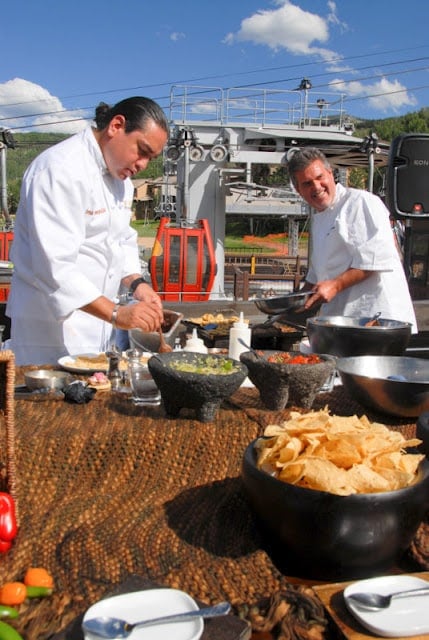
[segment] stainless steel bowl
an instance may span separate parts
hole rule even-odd
[[[160,345],[160,337],[158,332],[145,332],[139,329],[133,329],[128,332],[131,347],[139,349],[143,351],[158,352]],[[168,310],[164,310],[164,317],[163,336],[167,344],[174,348],[174,341],[180,330],[181,322],[184,316],[180,313]]]
[[[39,369],[37,370],[29,371],[24,373],[24,378],[27,388],[31,390],[42,389],[64,389],[73,379],[69,372]]]
[[[397,321],[389,319],[379,318],[377,326],[364,326],[372,318],[368,317],[330,316],[319,316],[307,319],[307,331],[312,351],[316,353],[325,353],[339,357],[345,357],[365,355],[381,355],[400,356],[404,354],[411,338],[411,323]]]
[[[429,410],[429,360],[411,357],[391,356],[373,356],[369,355],[343,358],[337,359],[337,369],[339,373],[344,387],[350,395],[363,405],[377,411],[391,415],[407,417],[416,417]]]

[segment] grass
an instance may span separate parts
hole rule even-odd
[[[146,222],[142,220],[132,220],[131,225],[137,232],[139,237],[155,237],[159,226],[159,221],[152,221]]]
[[[250,251],[254,248],[262,249],[263,253],[276,253],[276,249],[272,246],[267,246],[262,243],[258,243],[258,237],[244,238],[247,234],[240,235],[237,228],[232,225],[229,231],[227,227],[227,234],[224,243],[225,250],[230,251],[241,251],[245,250]],[[139,237],[145,237],[154,238],[158,232],[159,221],[154,221],[134,220],[131,224],[133,228],[137,231]],[[280,246],[284,246],[285,242],[284,236],[270,238],[271,242]],[[299,241],[300,250],[306,248],[308,239],[306,235]]]

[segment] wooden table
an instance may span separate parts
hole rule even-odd
[[[240,474],[242,456],[247,445],[262,433],[268,424],[279,423],[287,418],[289,410],[273,412],[262,407],[255,389],[242,389],[224,404],[212,423],[199,423],[192,412],[183,410],[178,419],[166,419],[162,407],[136,408],[125,394],[99,394],[88,404],[78,405],[55,399],[16,400],[16,442],[20,531],[13,550],[1,559],[1,579],[19,579],[29,565],[46,566],[55,576],[57,591],[50,600],[30,604],[20,617],[18,625],[27,640],[43,640],[68,627],[91,603],[112,592],[133,575],[163,585],[182,589],[203,603],[227,600],[239,611],[291,586],[311,582],[311,576],[290,576],[280,570],[270,555],[242,489]],[[347,415],[364,411],[337,387],[331,394],[319,394],[314,408],[322,408],[328,403],[335,413]],[[411,432],[414,426],[403,421],[390,426]],[[17,369],[17,383],[22,382],[22,370]]]

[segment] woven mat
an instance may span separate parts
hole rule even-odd
[[[290,411],[274,412],[262,408],[255,389],[242,389],[224,404],[214,423],[200,423],[184,410],[178,419],[165,419],[162,408],[135,408],[124,395],[98,394],[98,398],[85,405],[72,405],[60,400],[43,401],[21,400],[16,402],[16,452],[21,526],[14,548],[0,560],[1,581],[20,578],[28,566],[46,566],[55,577],[57,591],[51,599],[31,604],[21,613],[17,626],[27,640],[48,638],[64,628],[73,618],[132,574],[140,575],[164,585],[183,589],[202,602],[229,600],[237,610],[288,588],[292,580],[280,572],[268,555],[242,490],[240,472],[243,453],[250,441],[262,434],[266,425],[285,420]],[[331,394],[319,394],[314,409],[329,405],[333,414],[364,413],[362,409],[337,389]],[[415,425],[404,423],[391,426],[412,433]]]
[[[0,491],[6,491],[12,495],[16,502],[17,518],[19,515],[18,508],[18,504],[16,500],[16,471],[15,448],[14,390],[15,384],[15,358],[13,352],[9,350],[4,350],[0,352]]]

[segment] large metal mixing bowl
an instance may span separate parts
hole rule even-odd
[[[416,417],[429,409],[429,360],[411,357],[389,356],[369,356],[362,356],[342,358],[337,360],[337,370],[340,374],[343,385],[350,395],[364,406],[390,415],[408,417]]]
[[[411,323],[397,321],[389,319],[379,318],[376,326],[364,326],[372,318],[368,317],[330,316],[318,316],[307,320],[307,331],[312,351],[316,353],[325,353],[339,357],[344,357],[364,355],[381,355],[400,356],[404,354],[411,338]]]

